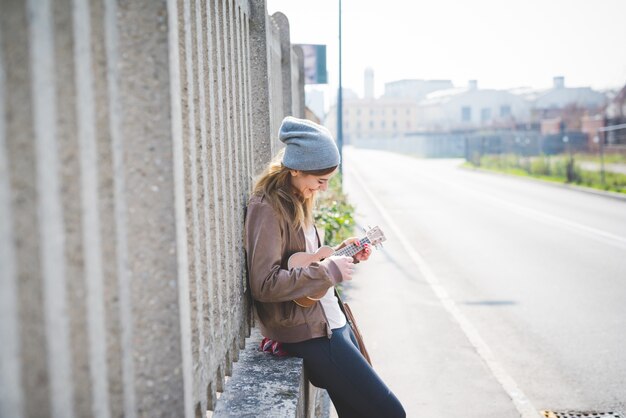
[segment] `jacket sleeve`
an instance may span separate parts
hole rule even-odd
[[[245,241],[250,285],[253,298],[261,302],[283,302],[319,293],[342,281],[342,275],[336,263],[329,259],[314,263],[305,268],[295,268],[288,270],[281,268],[282,235],[280,226],[274,210],[267,204],[251,204],[248,208],[246,219],[246,236]]]

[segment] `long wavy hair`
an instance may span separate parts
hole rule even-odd
[[[291,228],[295,231],[302,227],[307,227],[313,224],[313,210],[315,203],[315,194],[306,199],[297,189],[292,186],[291,179],[291,169],[282,164],[284,149],[282,149],[272,160],[256,181],[253,191],[253,195],[264,196],[277,213],[281,221],[287,221]],[[326,169],[309,171],[301,171],[305,174],[320,176],[332,173],[338,166],[334,166]]]

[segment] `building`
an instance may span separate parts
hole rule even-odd
[[[605,111],[605,116],[607,125],[612,126],[626,124],[626,86],[624,86],[607,105]],[[626,128],[622,128],[617,130],[606,132],[606,144],[613,146],[619,146],[623,150],[626,146]]]
[[[374,71],[371,67],[367,67],[364,73],[364,98],[369,99],[373,99],[375,96],[374,75]]]
[[[313,110],[306,106],[305,105],[304,114],[304,119],[307,119],[314,122],[318,124],[322,123],[320,118],[318,116]]]
[[[382,97],[377,99],[367,99],[354,98],[344,99],[343,106],[343,135],[344,143],[349,143],[360,138],[387,138],[400,137],[409,132],[415,131],[417,127],[417,103],[411,98],[394,98]],[[337,128],[337,108],[334,104],[327,115],[325,124],[336,137]]]
[[[488,127],[493,128],[509,127],[520,121],[527,120],[530,112],[530,104],[522,98],[510,92],[504,90],[484,89],[479,89],[476,80],[471,80],[466,87],[439,90],[428,94],[418,105],[418,118],[417,123],[419,131],[443,131],[472,129]]]
[[[565,87],[565,79],[561,76],[553,77],[553,87],[536,96],[533,103],[533,108],[539,111],[539,114],[543,116],[550,116],[551,111],[559,109],[563,109],[569,106],[574,106],[592,111],[594,110],[598,111],[605,106],[607,99],[604,93],[595,91],[588,87]]]
[[[599,146],[600,136],[601,136],[600,129],[605,126],[605,118],[601,115],[596,115],[594,116],[583,116],[581,122],[581,131],[587,135],[588,141],[587,139],[588,148],[592,150],[597,150]]]
[[[540,124],[542,134],[547,135],[565,132],[583,132],[588,134],[590,141],[594,138],[601,123],[597,120],[601,115],[607,101],[607,96],[603,93],[595,91],[588,87],[565,87],[564,77],[558,76],[553,78],[553,87],[547,90],[537,91],[531,96],[525,96],[532,102],[531,120]]]
[[[410,79],[406,79],[385,83],[385,88],[384,97],[396,97],[411,98],[418,102],[422,100],[431,92],[453,88],[453,83],[449,80],[432,80]]]
[[[305,103],[306,109],[315,115],[315,117],[321,120],[325,113],[325,101],[324,92],[317,89],[307,88],[305,95]]]
[[[621,124],[626,123],[626,86],[624,86],[610,101],[606,107],[605,111],[605,115],[610,125],[611,124]]]

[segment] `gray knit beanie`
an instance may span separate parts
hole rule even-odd
[[[311,121],[288,116],[283,120],[279,130],[279,139],[286,145],[282,163],[287,167],[296,170],[309,171],[320,170],[340,165],[340,156],[337,146],[328,129]]]

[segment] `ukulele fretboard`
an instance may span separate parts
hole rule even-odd
[[[369,244],[370,242],[369,238],[367,237],[366,237],[359,240],[361,245],[360,247],[353,243],[333,253],[333,255],[344,256],[353,256],[359,252],[364,249],[364,244]]]

